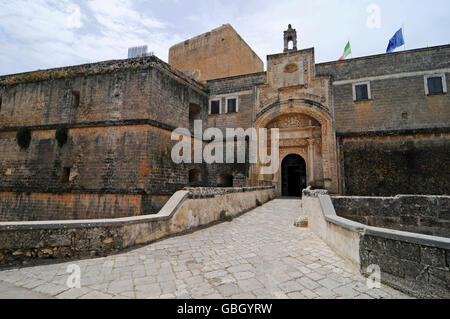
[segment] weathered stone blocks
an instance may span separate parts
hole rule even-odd
[[[450,222],[446,213],[450,204],[450,196],[421,196],[403,195],[394,197],[332,197],[334,207],[338,215],[369,226],[373,226],[425,234],[444,237],[450,237]]]

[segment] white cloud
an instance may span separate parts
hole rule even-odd
[[[81,11],[79,6],[77,5],[70,4],[68,9],[69,9],[71,13],[67,18],[67,26],[69,29],[76,28],[81,28],[83,24],[82,25],[81,16]]]
[[[89,0],[87,6],[91,9],[94,16],[103,27],[111,31],[118,32],[136,32],[142,28],[147,29],[162,28],[166,27],[164,23],[154,18],[147,17],[132,9],[131,10],[132,4],[129,0]]]
[[[166,58],[168,47],[174,43],[183,40],[176,35],[172,35],[165,31],[167,24],[133,9],[133,3],[128,0],[93,0],[77,3],[72,0],[36,0],[32,1],[20,0],[12,1],[0,0],[0,36],[3,32],[9,39],[3,46],[2,60],[0,62],[0,74],[5,74],[54,67],[113,59],[126,58],[128,47],[146,44],[161,58]],[[6,63],[12,60],[17,63]]]

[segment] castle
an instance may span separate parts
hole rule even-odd
[[[156,213],[176,191],[188,186],[233,187],[274,185],[279,196],[299,196],[306,186],[326,189],[331,193],[347,195],[447,194],[450,187],[450,100],[447,90],[450,67],[450,45],[316,64],[313,48],[298,50],[297,32],[291,26],[284,32],[284,53],[267,56],[267,72],[263,62],[229,24],[170,47],[168,64],[153,56],[96,63],[0,77],[0,221],[13,221],[126,217]],[[279,149],[280,169],[273,175],[260,175],[258,163],[214,164],[174,164],[171,158],[171,149],[177,142],[170,139],[172,131],[179,127],[192,128],[195,120],[203,120],[204,128],[278,128],[280,133]],[[55,139],[55,131],[67,129],[67,139]]]

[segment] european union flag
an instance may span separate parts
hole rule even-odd
[[[405,44],[404,41],[402,28],[400,28],[390,40],[386,52],[389,53],[393,52],[395,49]]]

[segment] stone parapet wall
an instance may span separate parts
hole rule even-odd
[[[376,265],[380,267],[381,273],[381,282],[411,295],[422,298],[450,298],[450,238],[432,236],[369,226],[346,219],[337,215],[330,197],[323,191],[313,191],[309,189],[303,192],[303,210],[307,213],[311,230],[316,233],[339,254],[356,267],[364,276],[374,275],[369,266]]]
[[[423,196],[402,195],[394,197],[342,197],[338,196],[332,197],[332,202],[338,216],[343,217],[370,226],[394,229],[404,231],[443,237],[450,237],[450,196]]]
[[[333,208],[331,201],[318,200],[322,196],[329,198],[327,190],[312,190],[309,188],[303,191],[302,204],[302,210],[308,217],[308,224],[311,230],[317,234],[331,247],[341,256],[347,261],[349,266],[353,269],[359,269],[360,263],[359,244],[363,225],[345,219],[336,215]]]
[[[259,72],[255,73],[237,76],[218,79],[212,80],[207,81],[207,85],[209,90],[211,94],[215,95],[220,94],[228,94],[242,91],[253,90],[257,86],[262,85],[266,83],[266,72]]]
[[[61,259],[77,257],[101,256],[138,245],[149,243],[168,236],[185,233],[220,221],[227,221],[260,205],[274,198],[276,190],[272,187],[258,187],[256,188],[204,189],[194,189],[178,191],[168,201],[158,214],[114,219],[81,220],[71,221],[6,222],[0,222],[0,265],[26,264],[44,259]]]
[[[151,196],[142,195],[118,194],[76,194],[66,193],[62,194],[42,193],[24,193],[0,192],[0,221],[12,222],[17,221],[73,220],[82,219],[98,219],[127,217],[143,215],[151,212],[151,207],[147,207],[151,202]]]
[[[420,298],[450,298],[450,270],[449,266],[450,260],[450,240],[436,239],[441,237],[427,237],[409,233],[398,233],[383,229],[367,228],[363,236],[361,237],[360,246],[361,273],[367,276],[371,275],[369,265],[378,265],[381,270],[381,281],[394,288],[413,295]]]
[[[390,75],[394,72],[402,73],[422,71],[433,69],[447,68],[450,67],[449,59],[450,51],[450,45],[443,45],[434,47],[424,48],[413,50],[401,51],[388,54],[382,54],[338,61],[316,64],[316,73],[319,75],[332,75],[335,82],[338,81],[385,75]]]
[[[54,69],[0,77],[0,95],[2,102],[0,117],[0,128],[8,128],[22,126],[39,126],[63,124],[69,125],[107,121],[121,121],[141,119],[149,119],[173,126],[188,126],[189,103],[206,104],[207,98],[206,88],[155,57],[100,62],[99,63]],[[78,106],[75,102],[74,94],[78,94]],[[202,117],[206,120],[206,107]]]

